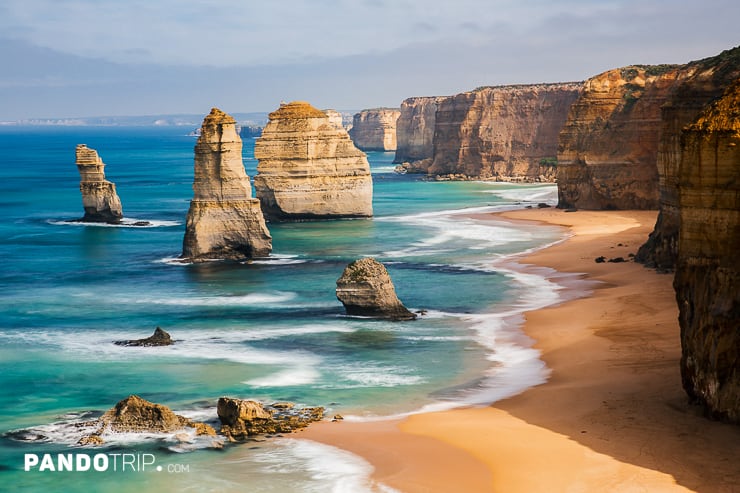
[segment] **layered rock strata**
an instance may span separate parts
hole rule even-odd
[[[372,258],[362,258],[351,263],[346,267],[336,283],[336,296],[343,304],[348,315],[366,316],[396,320],[412,320],[417,317],[405,307],[397,297],[393,283],[384,265]]]
[[[218,417],[222,424],[220,432],[232,441],[244,440],[251,436],[262,434],[289,433],[307,427],[311,422],[320,421],[323,417],[324,407],[295,408],[292,403],[276,403],[266,406],[256,401],[223,397],[218,400],[217,409]]]
[[[104,171],[105,165],[95,149],[88,148],[85,144],[77,144],[76,149],[76,164],[81,178],[80,189],[85,213],[81,221],[90,222],[119,223],[123,217],[121,201],[116,192],[115,184],[106,180]]]
[[[372,216],[372,181],[369,164],[365,154],[354,146],[346,131],[333,125],[326,114],[305,102],[286,103],[269,115],[269,121],[255,145],[254,153],[259,162],[254,184],[257,196],[261,202],[264,215],[271,220],[295,220],[368,217]]]
[[[683,128],[695,120],[708,105],[719,98],[730,85],[740,78],[740,46],[715,56],[681,66],[675,76],[675,80],[668,100],[661,109],[660,141],[657,159],[657,168],[659,177],[660,211],[656,225],[647,242],[638,251],[636,260],[661,271],[669,271],[674,269],[678,251],[679,217],[678,185],[682,148],[681,138]]]
[[[560,134],[557,161],[557,173],[559,208],[602,209],[657,209],[659,204],[658,171],[656,164],[661,130],[661,106],[667,101],[677,77],[677,66],[630,66],[598,74],[586,82],[581,96],[571,107],[566,124]]]
[[[353,116],[353,122],[349,134],[356,147],[364,151],[395,151],[397,147],[396,127],[397,121],[400,115],[400,110],[388,108],[366,109]]]
[[[193,186],[194,196],[187,215],[186,230],[183,242],[183,258],[198,261],[209,259],[241,259],[267,256],[271,251],[271,237],[264,220],[258,199],[252,198],[251,185],[243,164],[242,155],[242,142],[237,132],[235,118],[214,107],[204,119],[196,146],[194,164],[195,174]]]
[[[682,351],[681,368],[683,386],[692,399],[704,405],[708,413],[714,417],[740,423],[740,263],[737,256],[740,243],[740,80],[732,85],[724,96],[681,132],[676,181],[678,188],[678,255],[674,285],[680,313]]]
[[[328,116],[330,124],[339,129],[344,129],[343,119],[343,115],[339,111],[332,109],[326,109],[322,111]]]
[[[434,155],[434,141],[436,114],[439,105],[446,97],[416,97],[406,99],[401,103],[399,116],[396,123],[396,135],[397,145],[395,157],[393,163],[404,164],[404,169],[410,172],[427,173],[429,166]]]
[[[558,135],[566,120],[570,106],[580,94],[582,83],[547,84],[486,87],[447,98],[438,103],[435,122],[433,159],[428,171],[432,175],[462,175],[475,178],[486,179],[540,181],[553,181],[555,177],[555,161],[557,153]]]

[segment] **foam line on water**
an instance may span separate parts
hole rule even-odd
[[[48,224],[56,225],[77,226],[83,226],[107,228],[138,228],[142,229],[147,228],[170,227],[180,226],[183,223],[179,221],[163,220],[130,218],[123,218],[120,223],[87,222],[76,220],[47,220]]]

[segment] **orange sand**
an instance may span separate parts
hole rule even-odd
[[[626,257],[637,250],[652,229],[657,213],[640,211],[574,212],[547,209],[517,211],[500,214],[509,219],[538,221],[570,227],[574,235],[568,241],[526,257],[522,263],[551,267],[561,272],[582,273],[587,279],[599,281],[592,295],[556,306],[527,313],[524,331],[533,338],[552,374],[548,382],[492,406],[415,415],[401,421],[362,423],[319,423],[299,436],[334,445],[360,455],[375,466],[374,479],[405,492],[527,492],[740,492],[740,427],[707,421],[688,402],[681,388],[678,364],[680,356],[679,329],[671,275],[658,274],[635,263],[594,263],[594,257]]]

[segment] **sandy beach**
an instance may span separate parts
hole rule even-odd
[[[416,415],[399,421],[319,423],[298,436],[346,449],[367,459],[375,468],[374,479],[403,492],[661,492],[665,491],[740,492],[740,428],[703,419],[698,408],[689,405],[681,386],[678,363],[680,356],[679,329],[671,275],[657,273],[631,261],[595,263],[596,256],[629,258],[629,253],[635,253],[653,227],[657,213],[648,211],[581,211],[570,213],[555,209],[532,209],[502,213],[508,219],[543,222],[568,227],[574,235],[567,241],[520,259],[520,263],[549,267],[564,273],[579,273],[584,279],[595,281],[591,295],[526,314],[524,332],[531,337],[552,373],[548,382],[490,406]]]

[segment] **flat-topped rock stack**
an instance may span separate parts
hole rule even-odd
[[[123,217],[121,201],[117,194],[115,184],[106,180],[104,171],[105,165],[95,149],[89,148],[84,144],[77,144],[76,149],[76,164],[81,177],[80,188],[85,214],[81,220],[85,222],[92,222],[119,223]]]
[[[282,105],[269,115],[269,121],[255,145],[255,157],[259,160],[258,172],[254,183],[257,197],[261,203],[263,212],[269,220],[293,220],[372,217],[372,180],[366,155],[355,147],[346,131],[332,123],[328,115],[305,102],[292,102]]]
[[[194,163],[195,175],[193,186],[194,194],[187,216],[182,258],[196,261],[210,259],[240,259],[269,256],[272,248],[272,241],[260,208],[260,201],[252,196],[251,185],[243,164],[241,139],[238,135],[235,118],[214,107],[204,120],[196,146]]]

